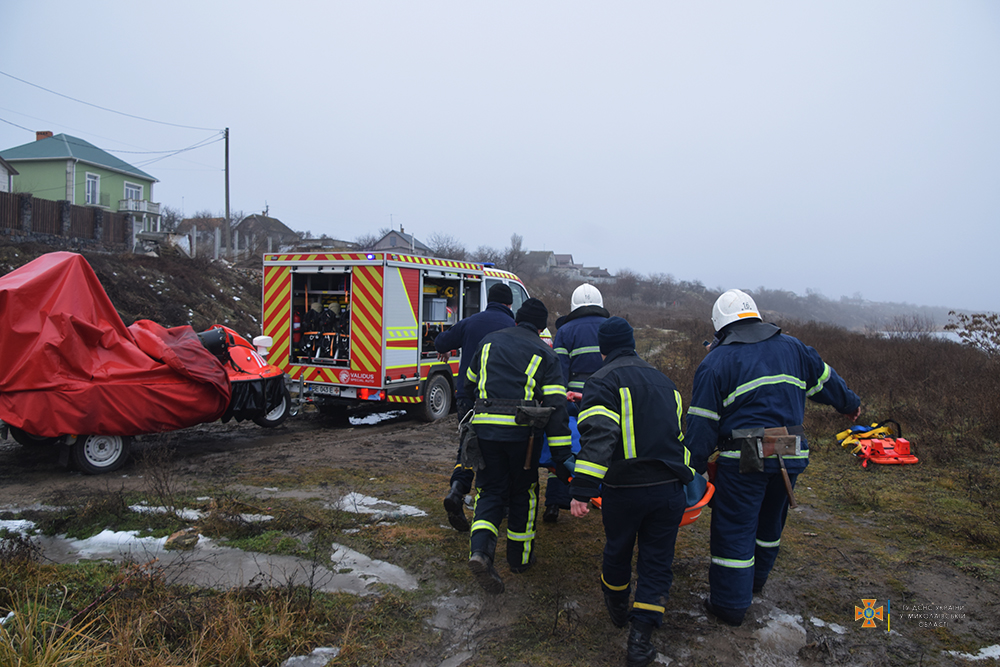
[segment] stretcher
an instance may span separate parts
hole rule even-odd
[[[869,462],[884,465],[901,465],[918,463],[918,459],[911,451],[911,443],[902,436],[900,424],[893,420],[887,420],[868,426],[857,425],[837,434],[836,438],[844,449],[850,449],[851,453],[861,460],[862,467],[867,467]]]

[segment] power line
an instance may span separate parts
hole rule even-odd
[[[52,90],[31,82],[24,80],[0,70],[0,74],[25,84],[55,95],[89,106],[102,110],[128,117],[148,122],[187,129],[201,130],[206,131],[222,131],[217,128],[209,128],[190,126],[167,122],[150,119],[112,109],[81,100]]]
[[[30,129],[12,122],[2,118],[0,118],[0,122],[1,121],[8,124],[23,130],[32,131]]]

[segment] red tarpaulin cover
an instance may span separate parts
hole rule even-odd
[[[228,407],[231,390],[225,367],[202,344],[190,325],[168,329],[144,319],[126,328],[89,264],[81,255],[67,252],[49,253],[0,278],[0,419],[33,435],[51,437],[67,434],[130,435],[173,430],[218,419]]]

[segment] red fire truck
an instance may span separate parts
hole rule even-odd
[[[512,287],[514,312],[529,295],[516,275],[485,264],[384,252],[264,254],[263,268],[263,334],[273,339],[268,361],[286,372],[300,389],[300,397],[311,397],[323,411],[346,414],[347,408],[376,405],[404,407],[426,421],[440,420],[450,412],[460,358],[456,354],[447,362],[439,362],[433,345],[436,336],[463,318],[485,309],[488,289],[500,281]]]

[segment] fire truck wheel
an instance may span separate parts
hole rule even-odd
[[[128,436],[80,435],[71,447],[71,458],[78,469],[86,474],[100,474],[114,471],[123,466],[129,454],[132,438]]]
[[[19,444],[26,447],[56,444],[61,439],[58,437],[50,437],[36,436],[16,427],[9,426],[9,432],[12,438]]]
[[[453,392],[450,384],[443,374],[438,374],[431,377],[426,383],[422,402],[416,412],[418,418],[426,422],[434,422],[447,416],[450,412]]]
[[[291,403],[291,397],[287,386],[282,386],[282,398],[280,403],[267,413],[254,417],[253,421],[261,427],[270,428],[276,427],[280,425],[286,420],[290,413]]]

